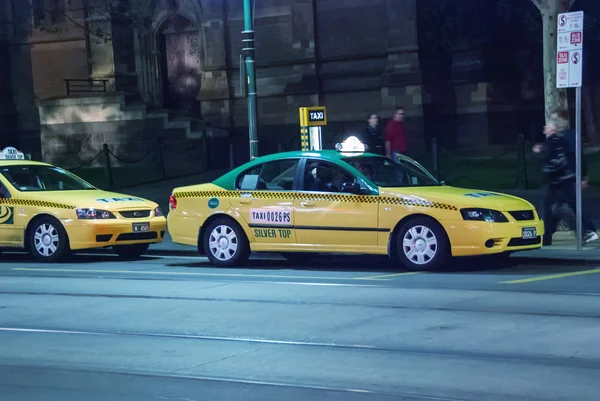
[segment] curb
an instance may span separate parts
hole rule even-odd
[[[196,249],[189,250],[153,250],[149,249],[145,254],[151,256],[180,256],[199,257],[205,257],[201,255]]]
[[[575,256],[571,257],[567,256],[539,255],[532,256],[522,255],[511,255],[510,259],[513,261],[525,264],[539,263],[574,264],[586,264],[595,263],[600,264],[600,255],[596,256]],[[145,255],[152,256],[181,256],[190,257],[205,258],[205,256],[199,254],[197,250],[194,249],[190,250],[149,250]],[[476,258],[479,256],[475,256],[472,258]]]

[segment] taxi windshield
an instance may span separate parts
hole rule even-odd
[[[71,173],[58,167],[43,165],[14,165],[0,167],[0,173],[18,190],[23,192],[44,191],[83,190],[95,189],[93,186]]]
[[[381,187],[398,187],[437,186],[441,185],[432,175],[418,165],[405,160],[397,163],[387,158],[374,156],[372,157],[366,156],[364,157],[356,157],[342,159],[347,163],[351,165],[359,171],[368,179],[373,183]]]

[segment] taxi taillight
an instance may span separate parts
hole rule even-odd
[[[176,198],[172,195],[170,195],[169,205],[169,209],[171,210],[175,210],[177,206],[177,202]]]

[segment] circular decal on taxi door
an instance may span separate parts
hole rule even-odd
[[[208,204],[209,208],[214,209],[218,207],[219,205],[219,200],[216,198],[211,198],[208,202]]]
[[[12,207],[8,207],[4,205],[0,205],[0,224],[14,224],[13,221],[13,209]]]

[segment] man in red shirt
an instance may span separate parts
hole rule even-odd
[[[407,148],[407,143],[406,132],[404,122],[404,118],[405,112],[403,107],[397,107],[393,119],[386,124],[385,135],[385,144],[386,156],[396,161],[396,154],[406,154]]]

